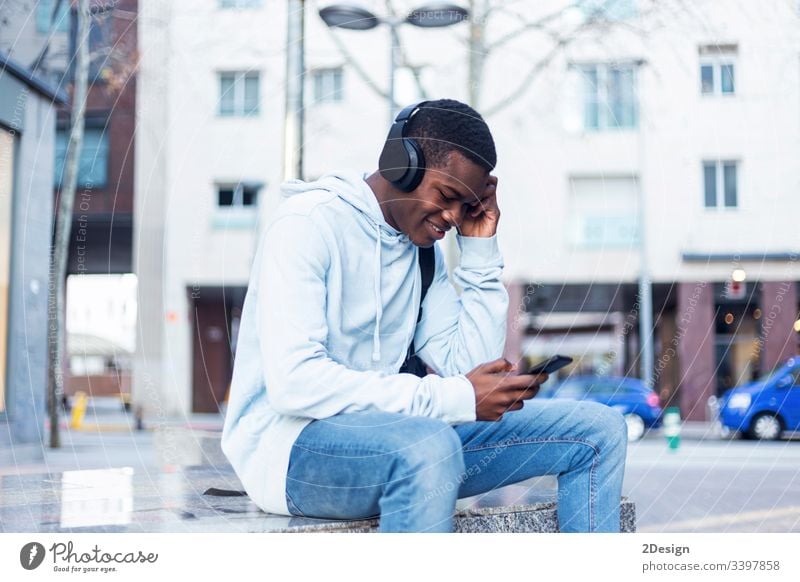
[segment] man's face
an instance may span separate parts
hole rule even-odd
[[[397,229],[405,233],[416,246],[429,247],[444,236],[445,231],[459,226],[470,209],[479,206],[484,197],[489,175],[487,171],[458,152],[454,151],[449,154],[447,162],[443,167],[426,169],[424,177],[415,190],[392,202],[391,214]]]

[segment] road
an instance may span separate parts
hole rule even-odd
[[[775,442],[756,442],[737,439],[683,439],[678,451],[670,451],[663,436],[655,434],[629,446],[623,493],[636,501],[639,532],[800,532],[800,441],[794,439]]]

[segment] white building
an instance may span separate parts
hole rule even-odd
[[[478,106],[497,139],[501,242],[511,296],[508,357],[566,352],[581,358],[580,367],[601,373],[638,373],[637,290],[643,255],[653,284],[657,384],[667,398],[679,397],[686,416],[702,418],[705,398],[729,383],[746,379],[797,352],[798,281],[800,182],[800,29],[796,3],[787,1],[700,0],[690,3],[673,0],[586,0],[581,7],[561,10],[574,2],[551,0],[544,2],[491,2],[483,41],[494,48],[485,59]],[[275,210],[281,178],[285,75],[286,3],[275,0],[144,0],[140,1],[135,269],[138,276],[140,328],[134,397],[153,414],[215,410],[228,388],[237,323],[259,230]],[[306,2],[306,114],[304,160],[307,179],[344,166],[372,171],[389,125],[386,100],[372,88],[386,89],[389,39],[387,27],[361,32],[328,30],[317,14],[322,2]],[[400,29],[406,61],[417,67],[428,98],[469,99],[467,23],[441,30]],[[398,102],[406,103],[420,97],[407,69],[400,69]],[[365,3],[378,14],[385,14],[385,2]],[[729,283],[735,269],[745,283]]]

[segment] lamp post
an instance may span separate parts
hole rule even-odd
[[[397,65],[399,49],[399,38],[397,32],[398,27],[404,24],[409,24],[422,28],[439,28],[453,25],[469,19],[469,11],[457,5],[446,3],[433,3],[413,9],[406,17],[393,16],[380,18],[365,8],[342,4],[336,4],[328,6],[319,10],[320,17],[330,28],[341,28],[351,30],[370,30],[381,24],[388,25],[390,32],[390,51],[388,96],[390,124],[394,121],[396,112],[395,94],[395,73]]]
[[[289,0],[287,23],[285,116],[284,125],[284,163],[283,180],[302,179],[303,175],[303,141],[304,137],[303,86],[305,64],[304,63],[304,22],[305,4],[304,0]]]
[[[639,88],[638,98],[639,152],[639,172],[638,181],[639,191],[638,220],[640,233],[639,240],[640,270],[638,282],[639,304],[639,319],[641,378],[648,388],[654,389],[654,368],[655,361],[653,336],[654,332],[653,321],[652,277],[650,272],[647,239],[648,230],[647,225],[647,203],[645,189],[642,184],[645,167],[645,135],[644,94],[642,72],[648,62],[642,59],[635,62],[637,69],[637,80]]]

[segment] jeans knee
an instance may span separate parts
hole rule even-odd
[[[464,464],[461,439],[448,423],[425,418],[423,422],[417,422],[412,431],[413,437],[409,442],[408,446],[400,447],[395,452],[399,462],[401,470],[405,475],[428,479],[440,480],[455,479],[464,469]]]
[[[589,431],[594,441],[607,452],[616,452],[624,454],[627,447],[627,423],[623,415],[617,410],[605,405],[593,402],[581,402],[589,425]]]

